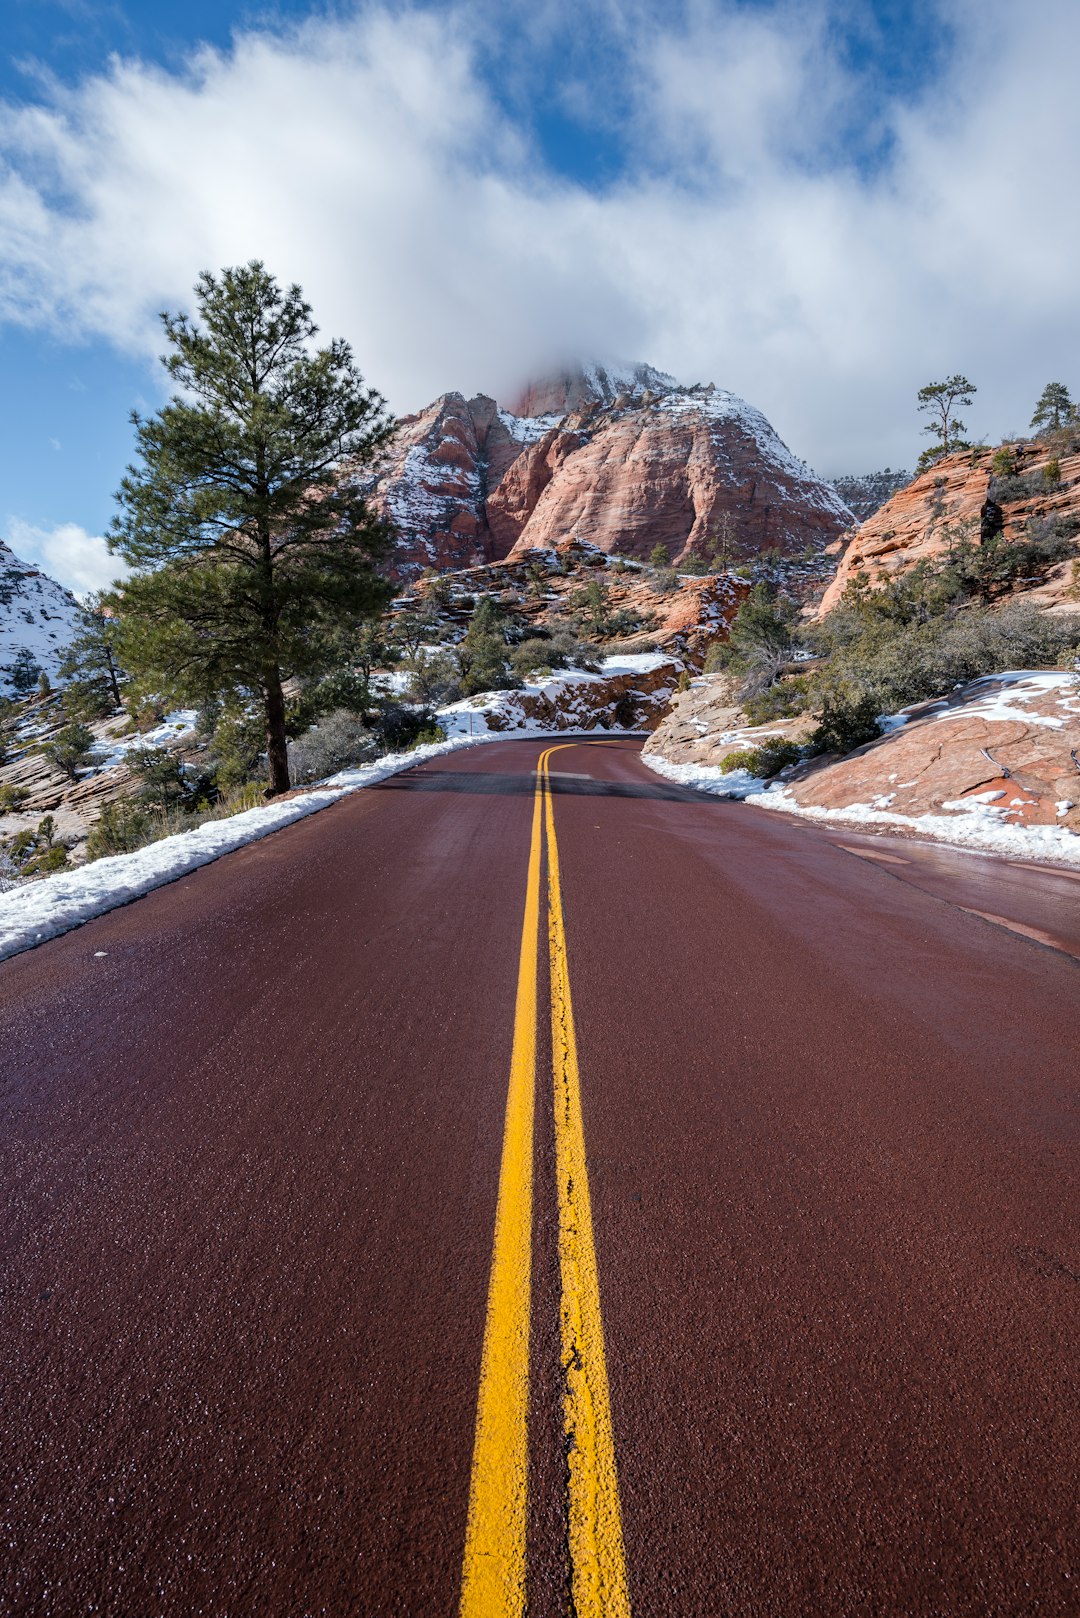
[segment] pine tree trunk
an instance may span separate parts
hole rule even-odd
[[[285,701],[278,669],[274,667],[266,671],[264,682],[267,752],[269,791],[271,796],[287,791],[291,785],[289,773],[285,724]]]

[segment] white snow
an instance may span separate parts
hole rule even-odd
[[[582,689],[618,675],[639,675],[670,666],[673,683],[679,666],[671,656],[658,653],[642,653],[604,658],[598,672],[575,669],[561,669],[514,690],[479,693],[437,710],[437,718],[447,735],[474,738],[489,734],[549,734],[543,722],[527,713],[521,698],[545,698],[565,716],[570,724],[585,730],[598,728],[595,709],[576,700]],[[667,700],[671,689],[664,687],[651,694],[657,702]]]
[[[15,555],[6,544],[0,541],[0,693],[12,694],[11,670],[20,652],[28,651],[40,669],[45,671],[53,682],[57,681],[64,653],[78,626],[78,608],[74,597],[61,585]]]
[[[711,421],[735,421],[755,443],[762,456],[797,487],[797,493],[790,493],[780,484],[777,490],[779,498],[797,500],[833,514],[854,527],[855,518],[834,488],[819,478],[805,461],[795,456],[783,442],[765,416],[745,400],[727,390],[710,385],[706,388],[678,390],[661,401],[660,408],[674,415],[697,413]]]
[[[537,441],[562,423],[565,418],[557,414],[550,414],[532,417],[519,417],[504,409],[499,408],[498,415],[505,428],[515,440],[527,445]]]
[[[93,755],[93,771],[99,771],[125,763],[128,753],[160,747],[195,733],[198,715],[196,709],[180,709],[168,714],[159,724],[146,732],[120,738],[109,737],[95,748]]]
[[[725,776],[717,766],[677,764],[656,756],[643,754],[643,761],[659,775],[720,797],[741,799],[758,808],[779,811],[819,821],[901,827],[934,840],[1027,861],[1051,861],[1080,867],[1080,837],[1058,826],[1016,825],[1005,820],[1009,807],[983,801],[989,794],[980,794],[943,806],[957,812],[904,816],[872,803],[851,805],[834,809],[799,804],[780,781],[766,788],[759,779],[739,770]]]

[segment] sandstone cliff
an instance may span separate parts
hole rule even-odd
[[[444,571],[551,547],[572,536],[629,556],[646,557],[658,543],[666,546],[673,563],[699,552],[726,531],[727,562],[751,561],[763,553],[788,557],[822,553],[853,520],[837,492],[788,451],[760,411],[713,385],[685,387],[649,366],[624,367],[581,366],[528,386],[512,410],[500,409],[492,399],[450,393],[403,423],[372,490],[376,506],[394,523],[398,538],[394,570],[405,579],[430,566]]]
[[[986,449],[960,452],[944,458],[895,494],[862,525],[846,533],[836,545],[837,571],[818,608],[819,617],[832,610],[852,580],[862,574],[873,586],[907,571],[922,560],[940,561],[959,535],[966,534],[976,541],[988,533],[1003,533],[1006,539],[1022,540],[1040,526],[1059,520],[1080,529],[1080,444],[1060,450],[1044,441],[1004,446],[1004,459],[1012,459],[1013,469],[1005,474],[995,470],[994,461],[1003,452]],[[1049,610],[1077,611],[1075,558],[1064,558],[1051,567],[1042,581],[1018,580],[1015,588]],[[1057,461],[1059,476],[1047,476]]]

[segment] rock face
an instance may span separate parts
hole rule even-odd
[[[675,562],[699,551],[725,527],[731,564],[767,553],[784,556],[823,552],[852,522],[852,515],[834,489],[789,452],[759,410],[713,385],[685,387],[650,367],[607,368],[591,364],[530,384],[512,410],[500,409],[491,398],[447,394],[416,416],[405,418],[371,494],[398,532],[395,572],[407,579],[424,568],[454,569],[554,546],[573,536],[627,556],[646,557],[659,542]]]
[[[520,690],[497,692],[463,700],[440,711],[440,720],[451,734],[485,734],[519,730],[566,731],[654,729],[673,695],[680,670],[679,664],[658,654],[608,660],[598,672],[564,671]]]
[[[990,805],[1005,823],[1058,826],[1080,832],[1080,765],[1074,755],[1080,750],[1080,689],[1072,675],[1061,673],[987,675],[940,701],[911,708],[905,725],[845,758],[803,768],[787,789],[800,805],[835,810],[863,806],[911,819],[923,814],[959,814],[977,804]]]
[[[77,604],[73,596],[61,585],[15,555],[6,544],[0,541],[0,694],[9,695],[14,691],[13,676],[20,657],[27,663],[26,653],[37,668],[55,679],[66,647],[77,627]]]
[[[1031,525],[1062,519],[1080,525],[1080,451],[1056,452],[1050,444],[1037,442],[1007,446],[1016,464],[1013,475],[995,476],[992,450],[963,451],[944,458],[899,491],[859,527],[846,534],[837,545],[838,569],[819,606],[818,617],[831,611],[856,575],[864,575],[873,586],[907,571],[923,559],[938,560],[946,554],[952,537],[966,530],[976,540],[991,524],[1009,539],[1021,539]],[[1056,564],[1040,584],[1020,583],[1017,588],[1048,610],[1076,611],[1080,605],[1080,583],[1071,558]],[[1046,478],[1046,468],[1056,458],[1061,472],[1057,480]]]
[[[738,698],[739,677],[725,674],[713,674],[696,677],[689,689],[678,694],[645,745],[644,752],[674,763],[719,766],[731,752],[759,746],[765,741],[779,737],[802,743],[819,722],[809,715],[757,725],[752,724],[740,706]]]

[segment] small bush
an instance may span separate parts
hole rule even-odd
[[[409,750],[411,751],[426,745],[436,744],[447,739],[446,732],[440,724],[432,722],[426,725],[418,731],[410,745]]]
[[[655,569],[651,577],[651,583],[654,590],[661,594],[673,593],[678,587],[678,576],[674,568],[666,566]]]
[[[734,652],[729,642],[723,641],[717,641],[710,646],[705,658],[704,673],[715,673],[722,672],[728,669],[734,658]]]
[[[766,739],[760,746],[738,749],[730,753],[721,761],[720,768],[723,773],[730,773],[740,768],[759,778],[771,777],[787,766],[799,761],[803,753],[798,745],[784,738]]]
[[[878,715],[880,711],[880,703],[872,696],[853,696],[849,697],[827,697],[821,707],[821,722],[809,738],[809,749],[815,754],[824,752],[845,754],[875,739],[882,733]]]
[[[7,784],[0,787],[0,814],[16,812],[29,796],[29,789]]]
[[[781,719],[795,717],[811,709],[813,700],[811,682],[806,676],[796,676],[783,679],[746,698],[743,703],[744,710],[753,723],[762,724]]]
[[[135,799],[121,797],[104,804],[100,817],[91,828],[87,842],[87,860],[91,861],[104,857],[133,851],[153,839],[155,834],[153,818],[146,808]]]
[[[94,745],[94,735],[83,723],[75,722],[65,725],[43,749],[45,756],[72,782],[77,781],[79,770],[88,764]]]
[[[22,866],[22,874],[27,876],[38,875],[50,875],[67,868],[69,864],[68,851],[62,844],[55,844],[47,847],[32,855]]]
[[[289,743],[288,750],[290,776],[297,783],[317,780],[368,761],[377,755],[378,748],[370,729],[354,714],[343,708],[329,714],[303,736]]]

